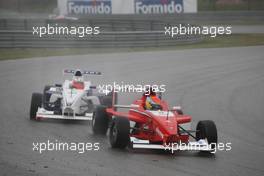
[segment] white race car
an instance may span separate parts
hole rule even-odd
[[[56,84],[53,86],[45,86],[43,94],[39,93],[33,93],[32,95],[30,111],[30,119],[35,120],[47,118],[56,119],[86,120],[91,120],[94,108],[98,105],[104,105],[109,107],[112,103],[112,93],[104,94],[106,93],[99,93],[96,88],[96,86],[93,86],[90,81],[84,81],[84,75],[101,75],[101,72],[88,71],[74,70],[70,70],[66,69],[68,70],[64,70],[64,74],[73,74],[73,80],[68,80],[66,79],[62,85]]]

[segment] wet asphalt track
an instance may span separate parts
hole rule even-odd
[[[135,176],[146,175],[156,176],[189,175],[219,175],[260,176],[264,175],[264,142],[263,138],[264,134],[263,122],[264,116],[264,46],[254,47],[219,49],[204,49],[177,51],[143,52],[133,53],[104,54],[68,57],[57,57],[4,61],[0,62],[0,109],[1,113],[0,124],[0,175],[79,175],[118,176],[131,175]],[[44,85],[62,81],[61,70],[64,68],[82,68],[101,71],[105,74],[101,77],[91,77],[97,83],[114,81],[130,83],[147,83],[166,84],[167,93],[163,96],[173,105],[178,104],[183,106],[185,112],[193,116],[194,127],[198,120],[209,119],[216,121],[219,134],[219,142],[232,142],[232,150],[228,152],[222,151],[217,152],[215,156],[200,155],[195,152],[181,152],[171,155],[150,151],[124,151],[110,149],[107,137],[94,137],[88,123],[84,122],[67,123],[62,121],[44,121],[40,122],[30,121],[28,115],[31,93],[35,91],[42,91]],[[43,142],[49,140],[54,141],[57,139],[64,142],[100,142],[100,151],[88,151],[81,155],[76,152],[45,152],[41,154],[32,151],[32,142]]]

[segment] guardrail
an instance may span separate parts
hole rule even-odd
[[[159,30],[163,30],[165,24],[168,24],[168,22],[161,21],[156,19],[157,20],[145,19],[134,19],[124,18],[116,19],[112,17],[111,18],[102,16],[96,16],[93,18],[82,18],[77,20],[63,19],[59,20],[45,19],[0,19],[0,30],[28,30],[32,31],[32,28],[38,26],[47,26],[47,24],[54,25],[54,24],[58,24],[58,26],[92,26],[90,27],[99,26],[104,31],[139,31],[152,30],[150,31]]]
[[[124,31],[102,32],[97,35],[90,35],[82,38],[75,36],[71,36],[57,35],[40,37],[32,34],[32,32],[28,31],[20,31],[0,31],[0,48],[56,48],[68,48],[72,47],[85,48],[105,48],[136,47],[152,47],[169,46],[173,46],[178,44],[189,43],[193,43],[198,42],[202,40],[202,36],[193,35],[186,35],[176,36],[172,38],[168,36],[164,35],[164,31]]]
[[[184,43],[192,43],[202,41],[202,36],[196,35],[183,35],[171,37],[164,34],[164,26],[169,24],[168,22],[164,22],[157,20],[149,20],[145,19],[141,20],[137,19],[132,20],[122,19],[112,19],[97,18],[93,19],[63,20],[16,19],[0,19],[0,48],[37,48],[41,47],[48,48],[65,48],[69,47],[88,48],[131,47],[148,47],[171,46]],[[49,35],[41,37],[33,34],[33,26],[47,26],[47,24],[53,25],[56,24],[59,26],[89,26],[91,27],[100,26],[100,34],[96,35],[88,35],[82,38],[71,35]]]
[[[78,20],[53,20],[41,18],[42,17],[35,18],[35,15],[28,15],[28,19],[23,19],[23,17],[16,17],[16,19],[0,19],[0,47],[20,47],[24,48],[29,47],[62,47],[87,47],[136,47],[163,46],[170,46],[185,43],[189,43],[200,42],[204,37],[197,35],[183,35],[172,38],[168,36],[164,35],[164,27],[169,25],[174,26],[180,23],[184,24],[205,24],[209,23],[220,24],[232,24],[246,21],[251,22],[260,22],[264,21],[264,11],[257,11],[247,12],[243,11],[237,12],[232,12],[226,11],[224,12],[200,12],[196,14],[190,14],[164,15],[160,14],[152,15],[94,15],[82,17]],[[71,36],[54,35],[47,37],[40,38],[31,34],[33,26],[47,26],[47,24],[53,24],[55,23],[61,26],[79,26],[81,25],[94,27],[99,25],[101,33],[95,36],[89,36],[82,38]]]

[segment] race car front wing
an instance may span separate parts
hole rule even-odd
[[[134,137],[130,137],[131,144],[132,148],[137,149],[161,149],[171,151],[172,153],[175,151],[213,151],[213,149],[208,143],[206,139],[201,139],[198,141],[191,142],[187,143],[175,143],[162,145],[160,144],[152,144],[147,140],[141,140]]]
[[[75,120],[92,120],[92,115],[94,114],[90,113],[86,113],[83,115],[82,116],[76,115],[74,113],[70,115],[69,114],[67,115],[62,114],[60,115],[56,114],[55,115],[53,111],[48,111],[43,108],[38,108],[38,110],[36,114],[36,119],[46,119],[44,118],[51,119],[58,119]]]

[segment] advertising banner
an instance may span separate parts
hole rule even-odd
[[[94,14],[170,14],[193,13],[197,13],[197,0],[58,0],[58,7],[61,15],[78,15],[78,16]]]
[[[67,2],[67,6],[68,14],[80,15],[83,14],[111,14],[112,12],[112,0],[70,0],[68,1]]]
[[[135,0],[135,7],[134,7],[136,15],[137,14],[166,14],[183,13],[184,11],[184,9],[183,0]]]

